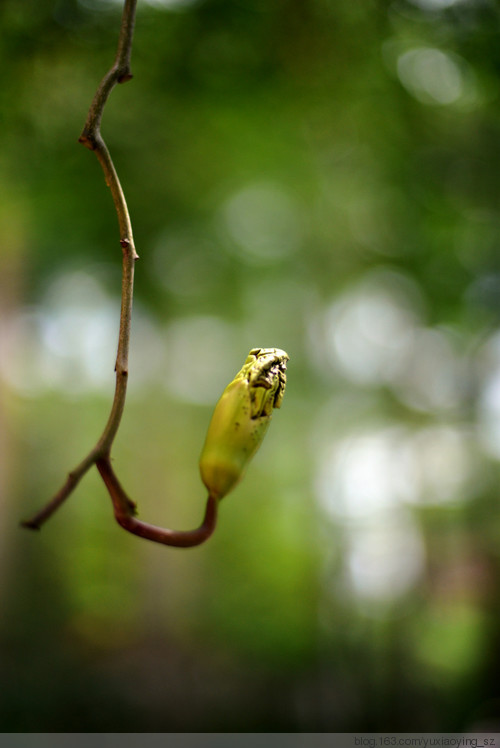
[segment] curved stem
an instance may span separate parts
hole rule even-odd
[[[135,262],[138,258],[135,248],[130,217],[122,187],[111,157],[100,131],[103,110],[109,96],[115,85],[131,80],[130,64],[137,0],[125,0],[122,17],[117,51],[114,64],[101,81],[93,98],[79,142],[95,152],[103,171],[106,183],[110,188],[118,220],[123,257],[120,324],[118,346],[115,369],[116,374],[115,393],[109,417],[99,440],[90,452],[69,474],[64,484],[47,505],[28,520],[21,525],[31,529],[38,529],[55,512],[74,490],[80,480],[98,458],[109,454],[121,421],[125,403],[128,375],[128,360],[130,340]]]
[[[111,497],[116,520],[126,530],[134,534],[160,544],[184,548],[197,546],[206,541],[216,529],[218,502],[213,496],[208,497],[203,521],[199,528],[189,531],[179,531],[163,528],[143,522],[135,517],[135,505],[126,494],[113,470],[109,457],[96,459],[96,465]]]
[[[64,484],[48,504],[30,519],[22,523],[25,528],[38,529],[65,501],[91,466],[95,463],[111,497],[117,522],[129,532],[155,542],[178,547],[191,547],[201,544],[210,537],[216,527],[217,515],[217,499],[208,496],[204,520],[198,529],[190,531],[176,531],[162,528],[143,522],[135,517],[135,504],[127,496],[112,468],[110,458],[111,448],[120,424],[125,404],[128,376],[128,361],[130,341],[134,280],[134,266],[138,257],[134,244],[131,221],[124,193],[110,154],[100,131],[101,120],[105,104],[115,85],[131,79],[130,61],[137,0],[125,0],[117,52],[114,64],[102,80],[95,94],[79,141],[96,154],[111,192],[118,220],[121,246],[123,255],[121,304],[119,337],[115,368],[116,380],[114,397],[107,423],[97,443],[85,458],[68,476]]]

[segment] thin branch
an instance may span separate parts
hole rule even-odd
[[[74,490],[83,476],[95,462],[95,450],[92,450],[79,465],[68,474],[66,481],[58,492],[54,496],[38,513],[28,520],[22,522],[21,525],[26,528],[31,529],[38,530],[42,525],[59,507]]]
[[[83,476],[100,456],[108,455],[119,427],[125,403],[128,373],[128,357],[129,351],[135,262],[138,257],[135,249],[129,212],[124,194],[110,154],[100,132],[100,128],[104,107],[111,92],[116,85],[131,79],[130,62],[137,0],[126,0],[122,16],[117,52],[114,63],[99,85],[90,107],[85,125],[78,141],[95,152],[103,170],[106,182],[111,191],[119,224],[120,242],[123,253],[122,282],[122,296],[118,347],[115,370],[116,374],[115,392],[111,411],[106,425],[97,443],[85,458],[69,474],[66,481],[50,502],[30,519],[22,523],[25,528],[38,529],[59,507],[71,494]]]
[[[207,540],[213,533],[216,527],[218,500],[210,495],[207,501],[204,519],[199,528],[189,531],[177,531],[160,527],[143,522],[134,516],[135,505],[126,494],[113,470],[109,457],[97,459],[96,465],[111,497],[116,520],[123,528],[132,533],[149,540],[166,545],[185,548],[199,545]]]
[[[85,458],[68,476],[64,484],[51,500],[32,518],[22,523],[24,527],[38,530],[71,494],[92,465],[96,465],[111,497],[117,522],[125,529],[132,533],[155,542],[180,547],[191,547],[200,544],[210,537],[216,527],[217,515],[217,499],[208,496],[204,520],[199,528],[191,531],[175,531],[148,524],[135,518],[135,504],[127,496],[112,468],[110,458],[111,448],[120,424],[125,404],[128,375],[128,365],[133,297],[134,271],[135,262],[138,257],[134,244],[131,222],[125,197],[111,157],[100,131],[103,111],[108,98],[115,85],[131,79],[130,62],[137,0],[125,0],[117,52],[114,64],[102,80],[93,99],[79,142],[96,153],[112,195],[118,220],[123,259],[121,305],[119,337],[115,369],[116,375],[115,393],[109,418],[98,442]]]
[[[137,0],[125,0],[120,29],[117,52],[114,63],[102,80],[94,96],[80,140],[85,145],[94,151],[96,145],[95,141],[100,135],[100,125],[105,105],[110,94],[116,84],[126,82],[133,77],[130,69],[130,65]]]

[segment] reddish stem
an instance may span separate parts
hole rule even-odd
[[[134,534],[152,541],[166,545],[185,548],[199,545],[206,541],[212,534],[216,528],[218,500],[210,495],[207,500],[205,515],[202,524],[196,529],[189,531],[179,531],[163,528],[138,520],[135,516],[135,504],[129,499],[114,472],[108,457],[96,459],[96,465],[110,495],[113,505],[115,517],[120,526]]]

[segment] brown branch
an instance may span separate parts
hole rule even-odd
[[[130,63],[137,0],[125,0],[116,57],[113,65],[103,78],[93,98],[79,142],[96,153],[112,195],[118,220],[123,259],[121,305],[119,337],[115,369],[116,375],[115,393],[108,421],[96,445],[75,469],[71,471],[62,487],[46,505],[31,518],[21,523],[26,528],[39,529],[71,494],[92,465],[96,464],[111,497],[117,522],[128,531],[159,543],[181,547],[190,547],[204,542],[215,530],[217,514],[217,500],[209,496],[207,501],[205,517],[201,527],[192,531],[175,531],[150,525],[134,518],[135,504],[127,497],[112,468],[110,460],[111,447],[118,431],[125,405],[128,374],[128,361],[130,341],[135,260],[139,259],[134,244],[131,222],[125,197],[111,157],[100,131],[102,116],[108,98],[115,85],[131,80]]]
[[[48,503],[31,518],[22,522],[21,525],[26,528],[31,529],[38,530],[44,523],[59,507],[69,496],[73,492],[80,480],[95,462],[95,447],[77,467],[68,474],[66,481],[60,489]]]
[[[108,455],[119,427],[125,403],[128,373],[128,360],[133,296],[134,266],[138,256],[135,250],[131,223],[128,208],[121,185],[109,152],[100,132],[100,128],[104,107],[111,92],[117,84],[131,79],[130,62],[137,0],[126,0],[123,11],[117,52],[114,63],[99,85],[90,107],[85,125],[79,139],[81,143],[95,152],[103,170],[106,182],[110,188],[118,219],[121,245],[123,253],[122,280],[122,293],[119,338],[115,370],[116,374],[115,392],[111,411],[106,425],[97,443],[81,463],[70,472],[66,481],[49,503],[30,519],[22,523],[25,528],[38,529],[59,507],[72,493],[81,479],[99,457]]]
[[[114,472],[109,457],[97,459],[96,465],[111,497],[116,520],[123,528],[132,533],[155,542],[171,546],[182,547],[193,547],[205,542],[212,534],[216,528],[218,502],[216,498],[209,496],[207,501],[204,519],[199,528],[189,531],[177,531],[160,527],[143,522],[135,517],[135,505],[126,494]]]

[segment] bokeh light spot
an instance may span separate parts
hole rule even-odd
[[[456,55],[432,47],[419,47],[407,51],[400,55],[397,61],[397,74],[402,84],[412,96],[422,103],[427,105],[444,106],[453,104],[464,98],[473,99],[475,92],[475,84],[472,72],[464,60]]]
[[[249,185],[230,197],[224,206],[222,212],[223,224],[229,238],[235,244],[240,256],[252,263],[265,264],[279,261],[296,251],[301,244],[303,231],[300,219],[300,212],[296,203],[282,188],[274,184],[264,183]]]

